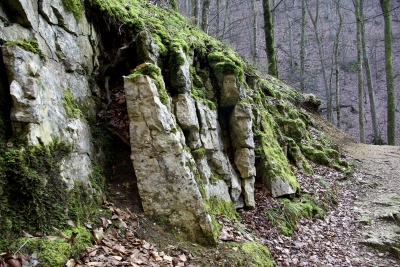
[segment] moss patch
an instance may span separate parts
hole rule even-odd
[[[255,242],[245,242],[247,243],[243,243],[240,247],[241,249],[249,259],[245,266],[256,267],[272,267],[276,266],[276,265],[268,249],[263,245],[259,243]]]
[[[83,118],[83,114],[80,108],[79,107],[77,100],[76,100],[71,91],[70,88],[67,88],[64,93],[64,97],[62,101],[64,108],[69,118],[75,118],[79,119]]]
[[[280,227],[280,230],[283,235],[291,236],[296,228],[299,218],[304,217],[311,219],[315,217],[317,214],[321,217],[324,217],[328,209],[328,205],[324,202],[311,195],[306,194],[301,196],[301,198],[296,198],[292,200],[283,198],[280,199],[280,201],[283,205],[278,204],[276,208],[263,210],[270,221]]]
[[[30,40],[24,39],[21,41],[16,41],[18,40],[12,41],[8,41],[3,45],[11,45],[9,46],[15,45],[20,47],[27,51],[32,52],[39,55],[41,59],[45,59],[45,55],[43,53],[40,49],[37,41],[35,40]]]
[[[76,182],[74,188],[68,192],[67,186],[60,175],[60,165],[64,158],[69,155],[71,151],[70,147],[62,143],[56,141],[48,146],[41,144],[35,146],[15,148],[3,148],[0,152],[0,167],[2,171],[0,182],[2,193],[0,199],[0,232],[3,237],[0,244],[0,251],[2,246],[7,245],[8,240],[16,236],[23,230],[33,233],[39,231],[44,233],[48,233],[52,231],[52,227],[63,228],[69,218],[78,222],[89,216],[92,210],[99,206],[101,202],[100,198],[92,193],[89,187],[79,182]]]
[[[82,11],[83,7],[80,0],[62,0],[62,1],[64,5],[67,9],[68,10],[72,12],[77,22],[80,22],[82,18]]]

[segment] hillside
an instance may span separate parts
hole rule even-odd
[[[264,200],[258,196],[261,191],[271,204],[260,213],[269,230],[292,236],[299,220],[321,220],[336,203],[336,182],[351,176],[353,169],[331,137],[323,133],[313,119],[321,102],[312,95],[301,95],[277,79],[260,74],[233,50],[199,30],[177,12],[173,1],[164,5],[146,1],[86,0],[41,1],[37,7],[27,1],[9,1],[0,3],[1,78],[0,83],[1,108],[0,133],[0,216],[0,246],[7,252],[0,264],[11,260],[7,247],[14,253],[22,249],[31,265],[61,266],[71,257],[81,260],[80,265],[103,266],[107,260],[96,253],[101,246],[106,254],[116,250],[121,254],[109,256],[129,266],[127,255],[136,264],[147,263],[138,250],[155,259],[177,265],[192,257],[178,245],[163,254],[155,253],[154,246],[143,239],[159,242],[158,248],[163,248],[171,242],[188,242],[199,261],[192,264],[206,264],[200,258],[225,250],[231,266],[274,266],[279,259],[272,258],[262,234],[246,230],[246,214],[257,212]],[[97,247],[83,256],[79,256],[93,241]],[[178,262],[173,262],[177,250],[181,250]],[[95,264],[89,264],[90,257],[99,257]]]

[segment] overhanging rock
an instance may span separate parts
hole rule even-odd
[[[196,164],[191,154],[185,147],[185,139],[173,116],[164,104],[160,101],[156,85],[150,77],[145,75],[124,77],[124,86],[130,123],[130,129],[131,157],[137,178],[139,192],[145,214],[157,221],[159,220],[178,230],[186,239],[203,242],[213,242],[212,225],[211,218],[207,213],[195,179],[194,170]]]

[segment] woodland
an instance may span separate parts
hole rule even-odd
[[[212,0],[208,1],[196,0],[191,1],[177,0],[180,12],[209,34],[227,43],[261,71],[271,74],[269,67],[272,61],[276,62],[276,76],[300,92],[314,94],[324,101],[320,111],[329,121],[361,142],[375,144],[398,144],[400,140],[399,115],[400,109],[399,66],[400,10],[399,1],[347,0],[296,0],[246,1]],[[273,48],[276,59],[267,56],[268,46]],[[391,57],[392,67],[388,68],[386,57]],[[395,137],[388,141],[388,133]]]
[[[242,266],[246,267],[305,266],[400,266],[400,146],[399,85],[400,53],[400,1],[389,0],[39,0],[1,0],[0,5],[0,267],[163,266]]]

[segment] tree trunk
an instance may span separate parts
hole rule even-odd
[[[360,0],[355,0],[355,14],[356,18],[357,36],[356,41],[357,39],[357,62],[358,68],[357,66],[358,78],[358,97],[359,117],[360,139],[360,143],[365,143],[365,135],[364,118],[364,114],[363,91],[363,86],[362,57],[361,28],[360,5]]]
[[[252,52],[253,59],[253,63],[256,64],[257,64],[258,60],[257,39],[257,29],[258,31],[257,24],[257,12],[255,4],[255,0],[251,0],[252,13],[253,17],[253,54]]]
[[[361,38],[362,44],[363,60],[365,67],[365,71],[367,79],[368,91],[369,93],[370,107],[374,137],[374,144],[376,145],[380,144],[381,137],[380,134],[378,121],[376,111],[375,99],[373,82],[372,81],[372,76],[370,64],[366,48],[365,28],[364,17],[364,11],[363,7],[364,3],[364,0],[360,0],[360,6],[361,28]]]
[[[209,7],[211,0],[204,0],[202,10],[202,18],[201,27],[204,32],[208,33],[208,19]]]
[[[294,57],[293,38],[293,34],[292,25],[293,23],[288,11],[287,3],[286,2],[284,3],[285,7],[285,13],[288,21],[289,37],[289,41],[290,65],[290,70],[291,74],[293,74],[294,68]]]
[[[340,40],[340,36],[343,23],[343,17],[340,8],[340,0],[337,0],[337,11],[339,18],[339,23],[336,35],[334,47],[334,55],[335,77],[335,93],[337,122],[337,126],[340,130],[341,126],[341,114],[340,95],[340,86],[339,84],[340,76],[338,58],[339,46]]]
[[[194,17],[195,21],[195,26],[196,24],[197,28],[200,28],[200,23],[201,19],[200,14],[200,8],[201,4],[200,0],[192,0],[193,5],[192,3],[193,8],[192,11],[193,9],[192,17]]]
[[[226,0],[225,10],[224,14],[225,14],[223,25],[222,36],[218,39],[222,41],[224,40],[227,26],[228,23],[229,25],[228,21],[230,6],[229,7],[230,0]]]
[[[215,36],[218,38],[220,30],[220,1],[222,0],[217,0],[216,7],[217,8],[216,13],[217,11],[216,16],[216,32]]]
[[[264,23],[264,29],[266,44],[266,51],[268,63],[268,73],[273,76],[277,78],[278,78],[278,74],[277,63],[276,54],[274,44],[273,27],[272,20],[272,16],[270,4],[269,0],[263,0]]]
[[[387,113],[388,121],[387,125],[388,145],[396,145],[396,128],[395,111],[396,113],[395,104],[395,99],[394,82],[392,60],[392,41],[391,16],[390,11],[391,7],[390,0],[380,0],[380,3],[384,17],[384,30],[385,52],[385,66],[386,72],[387,94]]]
[[[327,117],[328,121],[332,122],[332,102],[331,93],[329,89],[328,82],[324,60],[324,52],[323,45],[320,38],[318,30],[319,6],[319,1],[317,1],[315,18],[313,17],[310,9],[308,5],[307,6],[307,10],[308,12],[314,28],[317,43],[319,55],[320,62],[322,71],[325,90],[326,95],[327,107]]]
[[[301,0],[302,2],[302,6],[301,11],[302,13],[301,30],[300,57],[300,88],[302,93],[306,92],[305,91],[305,80],[304,76],[305,62],[305,52],[306,32],[306,0]]]

